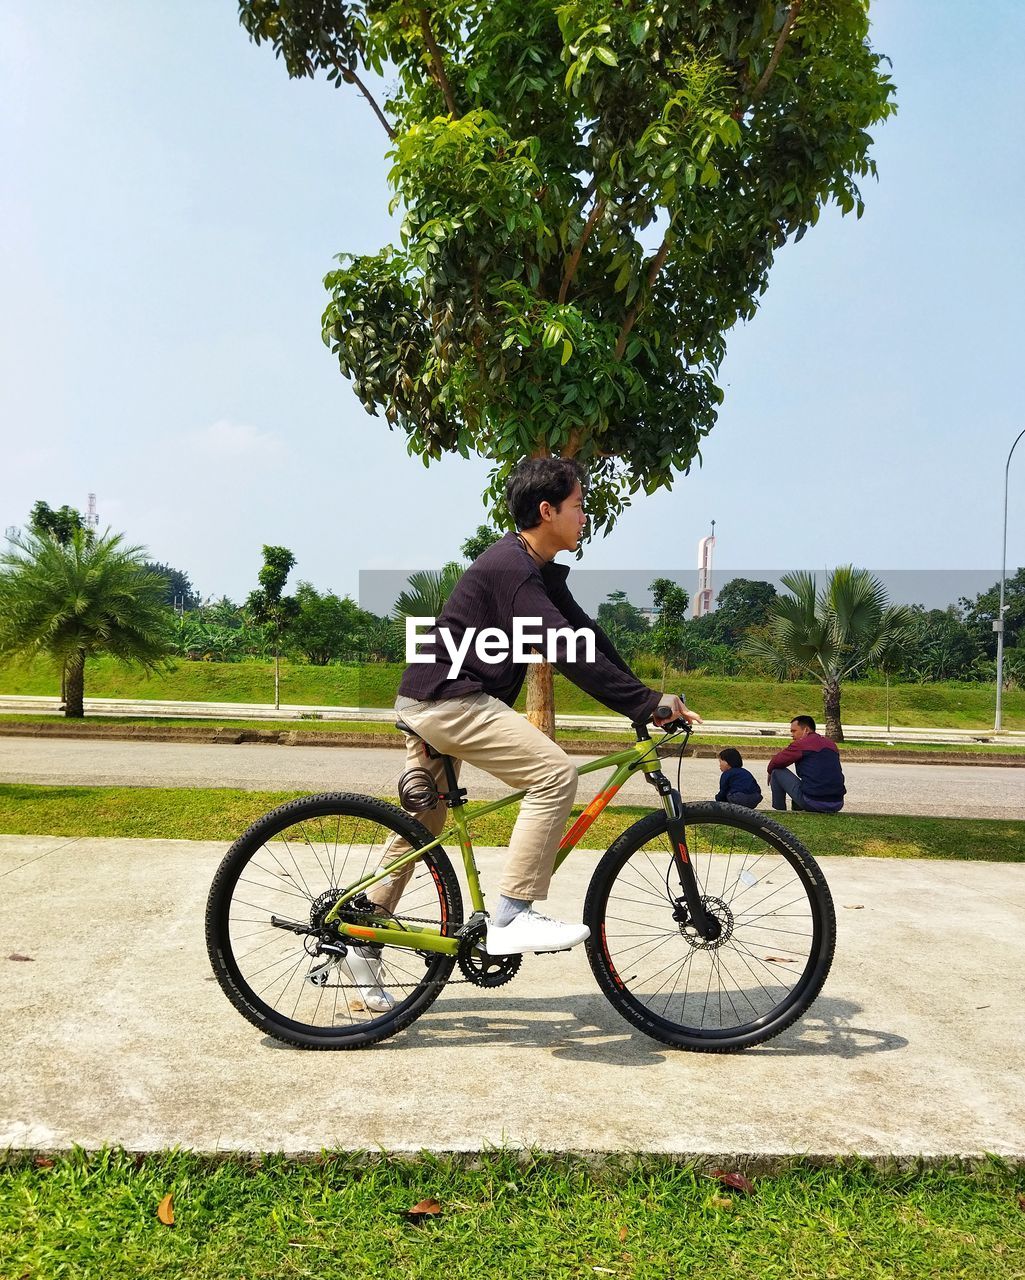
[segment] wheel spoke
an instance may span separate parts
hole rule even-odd
[[[454,958],[438,954],[424,955],[394,944],[360,947],[323,921],[345,892],[382,863],[383,846],[398,839],[415,841],[406,819],[385,817],[389,807],[371,799],[312,797],[270,814],[236,842],[215,878],[208,910],[208,947],[217,977],[237,1008],[259,1028],[292,1043],[342,1044],[356,1036],[367,1043],[399,1028],[428,1007],[451,972]],[[458,884],[442,850],[411,864],[409,879],[392,910],[396,926],[444,930],[462,923]],[[367,920],[366,910],[342,907],[341,920],[356,924]],[[271,923],[272,916],[310,930],[300,934]],[[343,956],[320,950],[323,942],[346,949]]]
[[[703,939],[691,923],[679,885],[676,858],[663,820],[645,820],[622,838],[598,868],[589,894],[590,960],[604,991],[623,1015],[653,1036],[684,1047],[742,1047],[730,1041],[758,1042],[784,1029],[815,996],[826,974],[833,944],[832,904],[820,874],[809,872],[810,857],[794,839],[758,814],[727,815],[718,804],[688,806],[688,851],[706,913],[715,924],[716,935]]]

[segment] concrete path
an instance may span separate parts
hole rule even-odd
[[[314,715],[321,720],[376,721],[393,721],[395,712],[390,708],[372,708],[284,704],[278,709],[267,703],[254,704],[130,699],[88,698],[83,700],[87,715],[145,717],[243,719],[271,721],[294,720],[305,715]],[[997,735],[990,724],[973,728],[895,727],[844,724],[849,739],[917,743],[944,743],[1001,742],[1010,745],[1025,745],[1025,730],[1005,730]],[[703,735],[748,735],[755,738],[766,733],[788,737],[789,721],[706,720],[701,729]],[[39,715],[59,715],[61,703],[59,697],[31,695],[0,695],[0,711]],[[609,729],[631,736],[628,718],[608,713],[556,715],[556,726],[561,727]]]
[[[1025,866],[848,859],[823,861],[837,906],[840,944],[825,991],[805,1019],[770,1044],[732,1057],[670,1051],[624,1024],[599,993],[582,954],[528,958],[514,983],[494,992],[453,985],[417,1024],[371,1051],[304,1053],[266,1038],[234,1012],[210,974],[201,933],[205,896],[223,846],[188,842],[0,837],[0,1146],[47,1148],[114,1143],[144,1150],[176,1145],[202,1150],[254,1149],[302,1152],[323,1148],[472,1150],[499,1143],[557,1150],[638,1150],[699,1154],[1025,1155],[1025,1106],[1019,1077],[1025,1045],[1020,976],[1025,965]],[[550,906],[571,916],[578,911],[594,856],[581,852],[559,872]],[[497,853],[482,856],[485,884],[495,884]]]
[[[145,743],[99,740],[0,738],[0,781],[84,785],[192,786],[254,789],[345,790],[395,795],[405,755],[390,748],[295,747],[266,744]],[[948,765],[845,763],[848,811],[984,818],[1021,818],[1025,809],[1025,769]],[[718,789],[719,771],[716,759],[685,759],[681,779],[684,797],[711,799]],[[484,772],[467,767],[463,775],[472,800],[504,795],[508,789]],[[637,776],[618,793],[618,803],[652,804],[655,792]],[[581,780],[579,794],[585,802],[603,785],[608,773],[596,773]],[[768,789],[764,784],[764,762],[753,762],[752,769],[762,786],[768,806]],[[675,761],[665,763],[675,782]],[[589,757],[574,757],[580,765]]]

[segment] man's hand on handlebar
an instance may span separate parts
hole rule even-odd
[[[662,700],[651,717],[652,721],[656,726],[662,727],[676,721],[688,724],[703,723],[703,719],[698,713],[687,708],[681,698],[675,695],[664,695]]]

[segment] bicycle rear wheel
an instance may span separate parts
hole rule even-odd
[[[239,837],[225,856],[211,885],[206,914],[206,938],[212,969],[229,1000],[250,1022],[281,1041],[301,1047],[341,1049],[365,1047],[406,1027],[432,1004],[454,968],[454,957],[397,946],[369,946],[353,942],[322,923],[345,888],[359,881],[380,866],[386,848],[397,836],[417,848],[434,839],[422,825],[396,806],[367,796],[331,793],[296,800],[267,813]],[[462,922],[462,903],[457,879],[447,855],[438,847],[413,864],[413,873],[394,911],[394,919],[415,929],[436,928],[443,934],[454,933]],[[357,900],[346,912],[351,923],[383,923]],[[395,1001],[391,1008],[369,1007],[368,991],[380,1006],[382,989]],[[323,949],[324,943],[347,948],[347,959]],[[366,982],[370,964],[376,983]]]
[[[815,860],[788,829],[762,815],[731,805],[712,802],[685,806],[688,849],[705,907],[720,922],[720,937],[708,942],[689,926],[665,813],[653,813],[624,832],[609,849],[594,872],[585,900],[584,919],[592,931],[585,950],[602,991],[621,1015],[651,1037],[675,1047],[708,1052],[737,1051],[768,1040],[796,1021],[818,995],[829,971],[835,946],[835,914],[829,889]]]

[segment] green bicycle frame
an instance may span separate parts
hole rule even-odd
[[[484,912],[484,901],[474,856],[469,824],[475,819],[500,810],[521,800],[527,791],[521,790],[489,803],[471,805],[460,803],[453,806],[451,823],[431,842],[409,851],[384,867],[347,888],[325,917],[324,924],[334,924],[341,935],[366,943],[396,945],[415,950],[456,955],[461,942],[457,936],[443,936],[439,927],[408,929],[398,926],[373,926],[348,923],[338,918],[342,908],[356,896],[450,839],[457,841],[461,851],[473,912]],[[577,768],[578,776],[610,768],[615,770],[606,787],[595,796],[562,838],[554,867],[558,868],[629,777],[637,772],[656,773],[660,771],[659,744],[646,737],[628,748],[602,757]],[[662,794],[663,803],[670,818],[673,813],[670,796]]]

